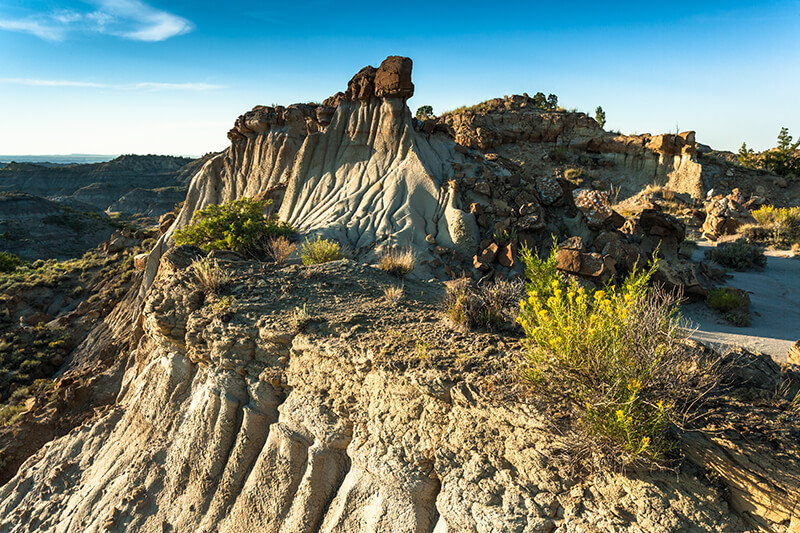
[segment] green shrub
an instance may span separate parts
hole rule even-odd
[[[709,307],[722,313],[724,318],[730,323],[738,327],[748,327],[751,323],[750,309],[749,311],[750,301],[749,296],[743,291],[739,289],[731,287],[723,287],[710,290],[706,302]]]
[[[19,257],[11,253],[7,252],[0,252],[0,272],[11,272],[15,271],[18,267],[22,266],[24,263]]]
[[[739,271],[751,270],[758,268],[763,268],[766,264],[767,260],[762,247],[741,240],[734,243],[723,244],[714,248],[706,250],[705,255],[706,259],[713,261],[719,265]]]
[[[721,312],[726,312],[749,306],[749,300],[744,292],[742,291],[728,287],[723,287],[710,290],[707,299],[707,303],[709,307]]]
[[[294,233],[293,229],[288,223],[278,220],[277,215],[265,216],[264,211],[272,200],[261,201],[250,198],[241,198],[226,204],[212,205],[195,213],[189,225],[175,232],[173,238],[177,244],[195,245],[207,251],[218,249],[223,250],[231,250],[241,254],[251,255],[257,251],[264,248],[268,239],[279,236]]]
[[[790,248],[795,244],[800,243],[800,207],[782,208],[777,208],[771,205],[767,205],[753,211],[752,215],[759,224],[746,226],[742,229],[742,233],[751,241],[781,248]]]
[[[323,263],[340,259],[343,257],[339,243],[332,240],[322,239],[319,235],[312,241],[306,240],[300,249],[300,255],[303,265],[309,265]]]
[[[712,361],[698,361],[683,341],[684,334],[677,321],[675,300],[665,293],[648,289],[648,283],[657,267],[631,274],[618,288],[611,286],[595,291],[584,289],[576,281],[563,279],[557,268],[555,248],[547,260],[542,260],[524,248],[521,257],[526,266],[527,298],[519,302],[520,312],[518,319],[526,335],[527,360],[523,367],[523,375],[533,387],[550,396],[561,397],[568,401],[579,417],[580,426],[593,441],[623,463],[642,458],[659,461],[674,446],[667,431],[682,405],[688,405],[702,394],[703,386],[717,382]]]
[[[418,108],[415,115],[418,120],[424,121],[424,120],[436,118],[433,112],[433,107],[429,105],[423,105]]]

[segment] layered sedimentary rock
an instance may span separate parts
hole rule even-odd
[[[614,184],[627,194],[634,194],[647,185],[657,183],[668,186],[674,190],[700,197],[702,193],[702,168],[696,159],[696,144],[694,132],[656,135],[645,134],[628,136],[606,132],[591,118],[584,113],[544,110],[536,106],[533,99],[525,95],[514,95],[509,97],[493,99],[472,107],[445,114],[438,119],[438,128],[449,132],[458,143],[486,152],[493,152],[515,160],[536,171],[541,164],[542,155],[558,147],[599,157],[601,161],[614,166]]]
[[[463,210],[456,186],[449,181],[454,175],[453,164],[465,163],[468,158],[446,136],[432,137],[415,130],[405,100],[413,94],[410,59],[393,56],[386,59],[379,68],[365,67],[349,82],[347,92],[327,100],[323,106],[298,104],[284,108],[257,107],[239,118],[230,133],[231,147],[209,161],[193,179],[184,206],[173,227],[158,244],[148,265],[147,281],[153,280],[160,255],[165,250],[174,229],[186,225],[197,210],[244,196],[272,199],[281,217],[302,232],[321,232],[351,245],[359,256],[374,257],[375,251],[391,245],[428,247],[426,239],[431,234],[438,244],[459,251],[466,257],[478,246],[478,231],[474,215]]]
[[[528,148],[504,141],[495,153],[470,146],[468,128],[460,145],[435,123],[413,121],[404,100],[413,94],[410,59],[390,56],[379,68],[364,67],[345,90],[319,104],[255,108],[235,121],[229,149],[208,159],[192,180],[182,212],[161,220],[162,237],[147,260],[139,303],[118,325],[138,315],[129,337],[131,350],[119,355],[126,366],[115,405],[98,410],[94,419],[40,449],[0,491],[0,531],[243,531],[292,532],[675,531],[790,531],[797,528],[798,429],[776,389],[800,385],[759,356],[730,363],[740,377],[693,419],[693,426],[683,428],[687,459],[668,472],[578,471],[573,460],[582,445],[558,402],[534,396],[516,380],[523,347],[517,335],[455,331],[440,318],[444,286],[407,279],[401,303],[390,305],[383,294],[397,279],[366,265],[383,246],[412,245],[428,272],[457,278],[459,265],[485,276],[519,272],[518,245],[549,244],[551,234],[577,237],[563,244],[558,258],[561,269],[599,282],[609,281],[659,245],[666,262],[675,256],[685,231],[673,218],[646,209],[624,223],[611,206],[610,195],[570,181],[564,176],[527,167]],[[350,246],[361,263],[345,260],[306,268],[244,261],[232,254],[215,254],[232,281],[218,294],[201,289],[191,263],[207,254],[197,248],[171,246],[170,236],[201,208],[245,196],[272,199],[279,214],[305,234],[322,233]],[[546,122],[576,125],[573,136],[587,147],[599,130],[588,117],[561,113]],[[646,140],[672,157],[692,156],[689,135]]]

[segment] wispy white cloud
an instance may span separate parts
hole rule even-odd
[[[21,78],[0,78],[0,84],[6,84],[47,87],[69,87],[86,88],[107,89],[129,91],[139,90],[144,91],[201,91],[222,89],[226,86],[199,82],[175,83],[151,82],[143,82],[131,84],[108,84],[91,82],[64,80],[52,80]]]
[[[81,11],[69,9],[62,9],[16,19],[0,18],[0,29],[29,33],[46,40],[60,41],[75,33],[93,33],[111,35],[132,40],[154,42],[161,41],[193,31],[194,26],[189,20],[174,14],[155,8],[140,0],[89,0],[96,8],[91,11]]]

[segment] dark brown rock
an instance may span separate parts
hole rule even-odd
[[[367,100],[375,96],[375,78],[377,70],[371,66],[366,66],[359,71],[348,83],[348,87],[345,96],[350,99],[355,100]]]
[[[515,263],[513,255],[513,247],[510,243],[499,248],[497,256],[497,260],[499,264],[503,266],[508,268],[512,268]]]
[[[593,228],[599,228],[603,226],[605,222],[610,220],[614,214],[608,195],[605,191],[599,191],[588,189],[577,189],[572,192],[573,200],[576,206],[582,213],[588,225]]]
[[[374,85],[375,95],[382,98],[395,97],[410,98],[414,93],[414,85],[411,80],[411,76],[413,63],[410,58],[398,56],[388,56],[381,64],[374,77]]]

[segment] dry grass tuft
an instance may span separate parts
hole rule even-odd
[[[513,324],[517,317],[519,308],[518,303],[525,293],[524,284],[520,281],[495,281],[481,287],[473,287],[465,280],[456,286],[448,290],[443,303],[446,316],[456,325],[465,330],[481,327],[493,330],[500,328],[505,324]]]
[[[384,288],[383,292],[384,298],[389,305],[393,306],[397,305],[402,298],[404,294],[404,288],[401,284],[397,286],[393,285]]]
[[[300,249],[300,255],[304,265],[310,265],[328,262],[343,258],[341,248],[338,242],[331,240],[323,239],[318,235],[314,241],[306,240]]]
[[[267,242],[266,247],[267,254],[277,263],[282,263],[290,256],[294,253],[297,247],[296,243],[290,242],[288,238],[284,236],[280,236],[271,239]]]
[[[197,283],[206,295],[217,295],[226,286],[232,281],[230,274],[218,264],[216,259],[201,258],[193,262],[192,267]]]
[[[409,247],[398,249],[393,249],[382,254],[379,259],[378,264],[379,268],[391,274],[403,277],[412,270],[416,261],[416,256],[413,250]]]

